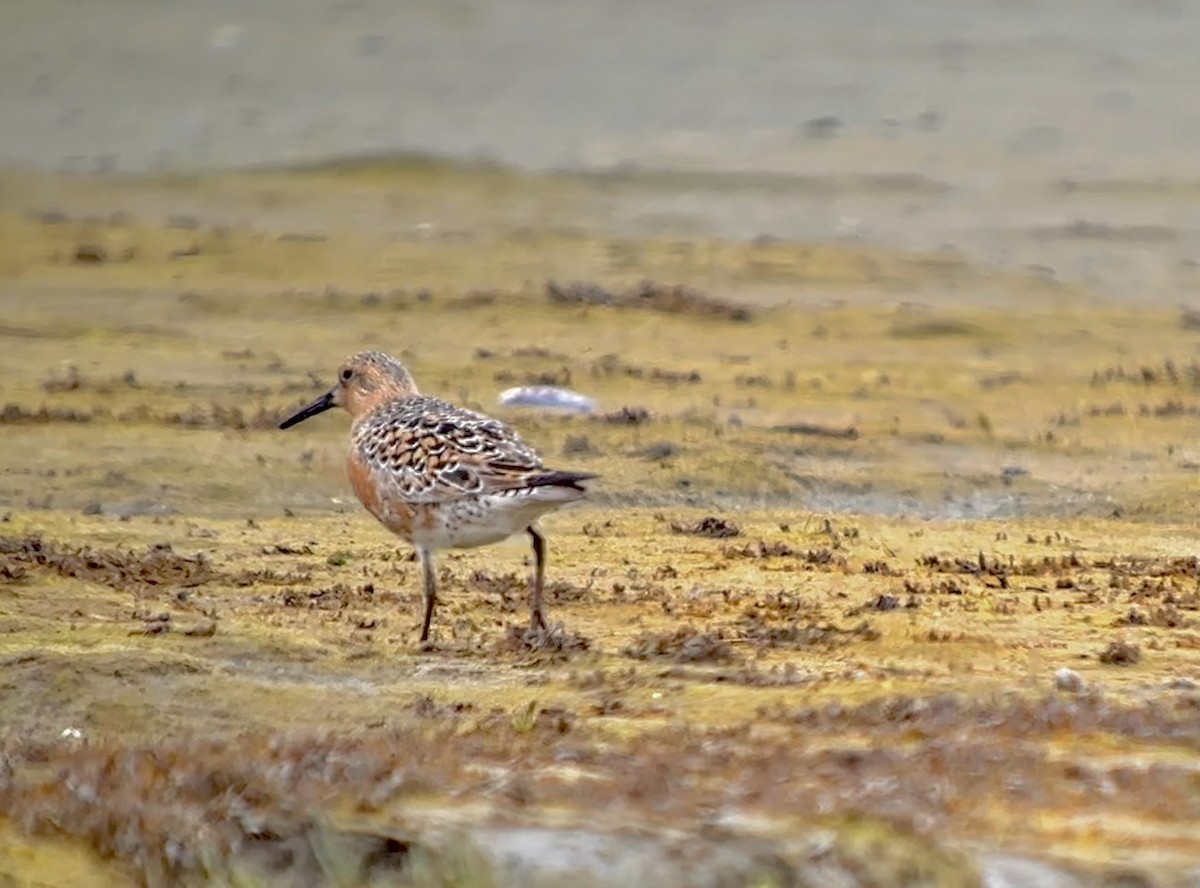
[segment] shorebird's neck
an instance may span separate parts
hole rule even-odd
[[[419,396],[414,387],[411,391],[382,391],[367,399],[363,399],[355,404],[356,409],[352,411],[352,425],[357,426],[370,419],[380,411],[408,401]]]

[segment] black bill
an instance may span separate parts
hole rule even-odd
[[[287,429],[311,417],[321,413],[334,407],[334,394],[331,390],[284,421],[280,424],[279,429]]]

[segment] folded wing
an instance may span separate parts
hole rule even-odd
[[[549,487],[582,490],[578,483],[592,476],[544,469],[541,456],[510,427],[493,418],[428,397],[416,397],[392,404],[366,417],[353,429],[353,457],[367,472],[380,491],[409,503],[434,503],[475,496]]]

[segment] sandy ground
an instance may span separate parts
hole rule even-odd
[[[0,657],[4,658],[1,871],[17,884],[143,883],[509,885],[566,878],[668,884],[1071,885],[1124,875],[1181,885],[1198,853],[1196,563],[1195,318],[1176,308],[1132,310],[1076,285],[971,264],[960,256],[834,245],[609,237],[515,220],[513,213],[577,214],[595,195],[574,180],[391,162],[301,171],[144,179],[11,175],[0,257],[5,302],[0,359]],[[324,388],[342,355],[366,346],[402,354],[425,389],[513,420],[553,464],[601,473],[592,503],[551,519],[551,632],[525,631],[525,547],[516,544],[446,556],[433,647],[416,646],[416,566],[353,502],[340,467],[347,425],[335,415],[280,433],[275,423]],[[598,415],[565,417],[497,407],[501,389],[550,381],[597,397]],[[964,287],[1024,301],[1021,311],[955,300]],[[419,222],[451,206],[454,226]],[[392,206],[392,228],[363,224]]]

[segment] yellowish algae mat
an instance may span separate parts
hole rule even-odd
[[[1039,276],[994,272],[952,254],[920,257],[857,245],[634,240],[586,227],[604,184],[386,163],[154,181],[3,175],[0,223],[0,659],[4,664],[1,868],[17,884],[175,882],[491,884],[479,860],[420,854],[446,831],[556,827],[635,836],[702,835],[746,864],[719,861],[750,884],[805,884],[830,866],[853,884],[975,884],[990,853],[1054,859],[1081,872],[1120,866],[1169,883],[1199,853],[1200,563],[1195,559],[1197,322],[1173,309],[1132,309]],[[512,420],[553,465],[601,474],[592,503],[550,518],[549,634],[525,633],[525,543],[445,555],[433,646],[415,644],[420,580],[408,554],[359,508],[341,472],[347,420],[332,414],[280,433],[277,421],[328,386],[340,357],[365,347],[401,355],[424,390]],[[566,384],[599,400],[597,416],[555,416],[498,407],[503,388],[540,383]],[[766,840],[780,860],[741,847]]]

